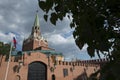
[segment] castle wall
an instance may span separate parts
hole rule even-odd
[[[54,63],[53,59],[50,58],[52,57],[49,57],[42,53],[38,52],[34,52],[30,53],[25,53],[20,60],[17,61],[19,62],[14,62],[15,57],[12,57],[11,60],[9,70],[8,76],[7,80],[17,80],[18,75],[21,79],[19,80],[27,80],[28,74],[28,68],[29,64],[35,61],[39,61],[44,63],[45,65],[46,63],[47,69],[47,80],[52,80],[52,75],[55,75],[55,80],[77,80],[89,77],[89,76],[100,68],[100,64],[98,63],[103,62],[107,60],[92,60],[84,61],[70,62],[60,61],[56,61],[56,63]],[[4,80],[6,68],[7,66],[7,62],[5,62],[5,57],[3,57],[1,66],[0,67],[0,80]],[[19,66],[21,61],[25,63],[19,68],[19,72],[15,72],[14,70],[15,66]],[[64,74],[63,70],[67,70],[67,75],[64,75]]]

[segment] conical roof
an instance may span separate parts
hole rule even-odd
[[[34,24],[34,28],[35,26],[39,27],[40,26],[39,22],[39,18],[37,13],[35,19]]]

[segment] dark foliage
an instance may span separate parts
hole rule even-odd
[[[106,77],[106,80],[109,80],[107,76],[108,75],[112,75],[111,77],[116,79],[113,80],[120,80],[119,76],[117,74],[119,70],[120,54],[120,0],[43,0],[38,0],[38,3],[40,7],[45,12],[44,18],[46,21],[50,20],[52,24],[56,25],[56,21],[60,20],[64,20],[62,19],[67,16],[68,18],[72,20],[70,24],[70,27],[75,29],[73,33],[74,38],[77,46],[78,46],[81,50],[86,43],[88,46],[87,50],[89,55],[92,57],[94,57],[96,51],[99,57],[100,57],[100,54],[104,54],[106,57],[110,59],[110,62],[102,67],[100,71],[102,75],[103,71],[105,72],[103,73],[107,75],[105,76],[101,75],[101,77],[100,78],[104,80]],[[110,72],[112,72],[111,74],[107,74]],[[48,13],[50,14],[52,15],[48,15]],[[104,78],[104,79],[102,78],[103,76]],[[49,16],[51,17],[48,17]]]
[[[1,43],[2,45],[0,47],[0,55],[8,55],[10,50],[10,44],[4,44],[2,41]]]

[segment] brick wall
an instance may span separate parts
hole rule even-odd
[[[106,60],[93,60],[83,61],[69,62],[61,61],[57,61],[56,64],[53,63],[51,57],[49,59],[50,59],[48,62],[48,57],[44,54],[39,52],[33,52],[31,53],[25,53],[23,57],[22,55],[22,58],[17,61],[19,62],[14,62],[15,57],[12,57],[11,59],[9,71],[8,75],[8,79],[6,80],[15,80],[16,78],[16,77],[20,76],[21,80],[27,80],[28,74],[28,68],[29,64],[35,61],[44,62],[42,63],[46,64],[47,68],[47,80],[52,80],[52,75],[56,76],[55,77],[55,80],[71,80],[75,79],[76,80],[82,78],[84,76],[85,76],[89,77],[91,73],[95,72],[96,71],[100,68],[100,64],[97,63],[102,62]],[[5,74],[7,63],[6,61],[5,63],[5,55],[2,60],[2,63],[0,69],[1,73],[0,71],[0,80],[4,80]],[[23,64],[19,70],[19,72],[14,72],[14,71],[15,66],[18,66],[23,60],[24,64],[24,66]],[[68,73],[67,74],[65,77],[63,70],[66,69]]]

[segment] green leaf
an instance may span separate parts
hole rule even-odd
[[[52,24],[56,25],[56,22],[58,18],[56,14],[57,13],[52,13],[51,16],[50,20]]]
[[[95,49],[92,47],[88,46],[87,49],[87,53],[88,51],[89,56],[94,57],[95,55],[94,51],[95,53]]]
[[[62,21],[63,20],[63,16],[62,13],[58,13],[57,15],[60,20]]]
[[[55,8],[55,11],[58,12],[60,11],[60,8],[58,4]]]
[[[72,21],[70,24],[71,29],[72,28],[76,27],[75,26],[75,25]]]
[[[46,22],[48,18],[48,15],[44,15],[44,18]]]
[[[39,5],[42,10],[47,13],[47,12],[51,12],[50,20],[52,24],[56,25],[56,21],[58,21],[58,19],[63,20],[64,17],[66,17],[66,14],[71,14],[69,15],[73,17],[72,18],[70,26],[71,28],[75,28],[75,30],[73,34],[76,44],[79,48],[80,49],[82,49],[85,43],[89,45],[87,49],[88,53],[91,57],[94,57],[95,55],[95,50],[98,50],[96,51],[99,57],[100,57],[100,54],[105,53],[105,52],[110,50],[110,54],[112,51],[112,54],[115,60],[120,60],[120,56],[118,55],[120,51],[120,29],[120,8],[119,4],[120,0],[70,0],[72,1],[66,0],[46,0],[39,4]],[[109,80],[104,77],[106,75],[107,71],[104,76],[103,72],[101,75],[101,78],[105,80]],[[117,75],[114,80],[119,80],[120,80],[120,79],[118,79],[119,75]],[[106,69],[108,72],[108,67],[111,67],[112,65],[113,64],[109,65],[108,65]],[[109,41],[110,39],[114,39],[113,43]],[[47,20],[47,16],[44,16],[45,20]],[[116,68],[114,67],[115,70],[119,69],[118,67]],[[105,23],[105,21],[106,19],[107,23]],[[109,72],[114,73],[109,70]],[[50,10],[52,11],[49,11]],[[69,19],[69,16],[68,17]],[[106,24],[108,25],[105,25]],[[111,69],[112,71],[112,68]]]
[[[101,59],[101,57],[99,51],[100,50],[96,50],[96,52],[99,58]]]
[[[45,6],[46,10],[46,13],[48,13],[50,9],[52,9],[53,4],[53,0],[46,0],[46,8]]]
[[[77,46],[81,49],[83,48],[84,44],[85,43],[81,40],[77,38],[75,41]]]
[[[42,1],[38,0],[39,7],[44,11],[46,11],[46,5],[44,1]]]
[[[55,25],[56,25],[56,21],[52,18],[50,18],[51,23]]]

